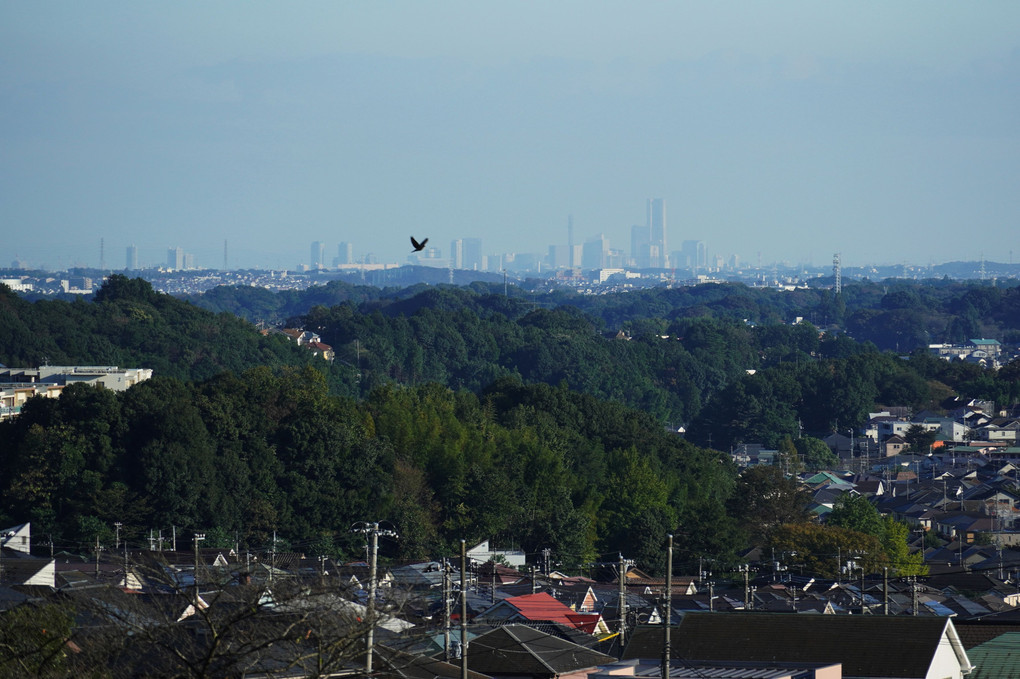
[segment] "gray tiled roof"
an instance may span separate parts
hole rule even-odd
[[[594,667],[614,661],[613,657],[585,648],[527,626],[507,625],[476,637],[468,646],[468,665],[472,670],[492,674],[510,673],[517,676],[534,674],[553,675]]]
[[[671,636],[673,657],[697,660],[780,662],[788,661],[842,663],[844,677],[925,678],[949,622],[944,618],[904,616],[813,615],[804,616],[780,613],[692,613],[687,615]],[[656,658],[661,656],[662,628],[657,626],[636,629],[624,654],[624,658]]]

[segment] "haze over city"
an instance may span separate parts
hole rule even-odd
[[[631,227],[645,224],[648,198],[664,200],[670,252],[687,240],[703,241],[710,255],[753,261],[823,265],[840,251],[845,265],[990,259],[1012,262],[1020,195],[1018,125],[1020,118],[1020,6],[1015,3],[743,2],[531,2],[81,3],[43,1],[0,5],[0,266],[17,260],[30,267],[100,266],[120,269],[127,246],[136,246],[140,266],[164,265],[169,247],[193,253],[195,267],[221,267],[228,241],[230,267],[290,268],[309,262],[309,243],[323,242],[328,261],[341,241],[351,243],[354,257],[405,263],[413,234],[449,257],[451,240],[479,237],[485,253],[546,253],[550,245],[566,248],[568,217],[572,216],[575,245],[603,233],[612,247],[631,252]]]

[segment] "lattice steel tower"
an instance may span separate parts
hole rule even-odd
[[[834,290],[837,295],[841,293],[841,254],[837,252],[833,257],[833,271],[835,283],[834,284]]]

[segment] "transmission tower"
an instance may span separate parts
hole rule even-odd
[[[841,293],[842,284],[841,279],[841,254],[837,252],[833,257],[833,271],[835,283],[834,284],[834,290],[837,295]]]

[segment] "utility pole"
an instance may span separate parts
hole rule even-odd
[[[197,614],[199,609],[199,580],[198,576],[199,568],[199,542],[205,539],[205,533],[196,533],[194,537],[194,604],[195,614]]]
[[[532,594],[537,593],[538,589],[538,585],[536,575],[536,568],[533,564],[531,567],[532,590]]]
[[[467,568],[466,549],[466,542],[462,538],[461,543],[461,658],[461,679],[468,679],[468,671],[467,606],[467,591],[466,572]]]
[[[273,533],[273,538],[271,554],[271,562],[269,576],[269,582],[272,583],[274,579],[275,563],[276,556],[277,534],[275,529]]]
[[[114,522],[115,530],[115,550],[119,550],[119,536],[120,530],[123,524],[120,522]]]
[[[375,623],[374,616],[376,589],[377,585],[376,581],[377,567],[378,537],[378,523],[373,523],[371,534],[371,549],[369,595],[367,605],[367,619],[369,626],[367,637],[366,671],[370,675],[373,670],[373,652],[374,630]]]
[[[744,585],[744,611],[750,611],[750,600],[749,577],[749,564],[744,564],[739,568],[743,575]]]
[[[619,553],[619,597],[620,601],[619,608],[620,612],[619,629],[620,647],[622,652],[625,643],[626,631],[626,617],[627,611],[626,588],[626,576],[628,568],[632,562],[623,558],[622,553]]]
[[[863,615],[867,612],[865,598],[865,572],[863,564],[860,567],[860,586],[861,608],[861,614]]]
[[[95,575],[98,580],[100,573],[100,547],[98,534],[96,535],[95,550]]]
[[[883,615],[889,616],[889,599],[888,576],[888,567],[884,567],[883,570]]]
[[[444,615],[444,661],[450,662],[450,624],[451,612],[450,608],[451,598],[451,590],[449,562],[445,557],[442,564],[443,579]]]
[[[394,531],[381,529],[378,522],[360,524],[354,531],[365,533],[370,536],[370,575],[366,617],[368,628],[366,638],[366,674],[371,675],[373,671],[373,658],[375,615],[375,604],[377,584],[377,570],[378,538],[381,534],[390,537],[398,537]]]
[[[670,636],[671,632],[671,623],[672,579],[673,535],[669,533],[668,537],[667,554],[667,561],[664,609],[663,618],[664,630],[663,657],[661,669],[661,679],[669,679],[670,670],[671,640]]]

